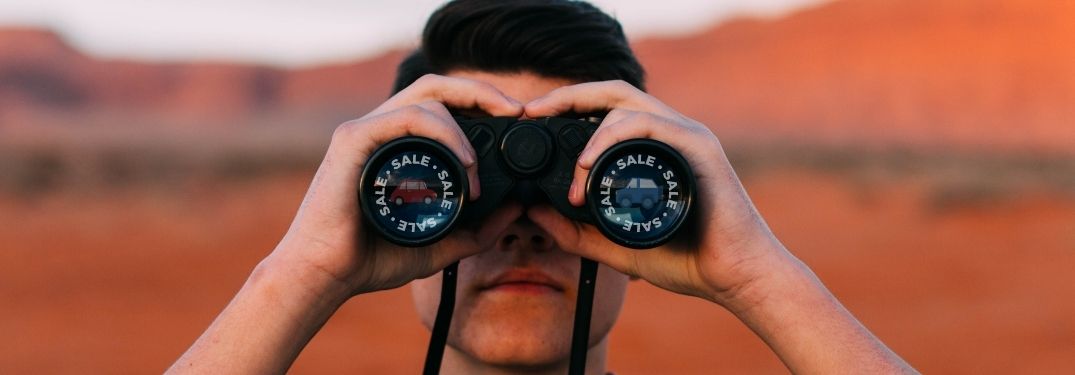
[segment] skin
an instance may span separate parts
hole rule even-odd
[[[173,373],[282,373],[336,309],[353,296],[398,287],[414,280],[412,291],[420,317],[430,326],[439,300],[440,278],[436,271],[461,258],[457,306],[442,369],[444,374],[566,373],[567,363],[579,255],[601,262],[586,372],[604,374],[608,332],[621,308],[627,277],[639,278],[675,293],[702,298],[724,307],[755,332],[794,373],[915,373],[914,369],[881,343],[833,297],[807,266],[794,257],[772,233],[754,207],[727,160],[717,137],[705,126],[676,112],[655,98],[621,81],[574,83],[525,73],[509,74],[465,71],[424,77],[365,116],[338,126],[324,159],[289,230],[274,251],[258,265],[242,289],[209,328],[169,370]],[[427,136],[447,146],[466,165],[473,198],[479,195],[474,152],[445,107],[499,116],[544,117],[570,111],[608,113],[578,160],[569,200],[577,206],[584,203],[582,183],[599,154],[616,143],[633,138],[652,138],[669,144],[685,157],[697,177],[696,237],[645,251],[626,249],[606,240],[594,227],[569,221],[549,206],[524,207],[507,203],[481,223],[458,229],[432,247],[415,249],[393,246],[365,232],[354,192],[363,163],[378,145],[405,135]],[[514,272],[540,273],[544,282],[497,283],[497,277]]]
[[[461,260],[457,282],[457,301],[442,373],[478,374],[487,373],[538,373],[565,374],[567,370],[580,264],[580,256],[562,251],[549,235],[524,215],[520,215],[499,237],[492,249]],[[603,374],[607,334],[612,327],[623,303],[628,277],[605,266],[599,266],[590,334],[591,348],[587,368],[598,374]],[[501,75],[480,72],[458,71],[448,75],[489,83],[506,95],[521,102],[529,102],[559,87],[570,85],[568,81],[544,78],[530,74]],[[505,272],[523,269],[534,269],[550,277],[559,290],[513,290],[509,288],[483,289],[490,280]],[[434,277],[412,281],[412,292],[419,315],[426,326],[431,329],[440,298],[441,279],[439,274]]]

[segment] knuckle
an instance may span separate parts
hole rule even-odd
[[[353,133],[354,129],[361,126],[364,122],[360,120],[350,120],[340,124],[335,128],[331,137],[332,141],[336,142],[345,138],[349,137],[351,133]]]
[[[420,118],[428,115],[429,111],[420,105],[409,105],[403,107],[399,109],[394,113],[397,115],[409,119]],[[414,121],[404,121],[404,123],[409,124]]]
[[[427,110],[430,114],[434,115],[438,115],[447,118],[452,118],[451,114],[445,105],[441,102],[434,100],[425,100],[417,105]]]
[[[416,105],[423,108],[430,109],[436,108],[439,105],[441,105],[441,103],[437,101],[430,99],[428,99],[415,104]]]
[[[494,92],[498,91],[493,85],[487,82],[482,81],[468,80],[476,89],[484,91]]]
[[[439,78],[436,74],[428,73],[415,80],[403,90],[392,96],[390,100],[409,100],[409,99],[417,96],[421,96],[432,87]]]
[[[433,84],[440,81],[444,77],[437,74],[431,73],[427,73],[420,77],[415,81],[414,86],[425,86]]]
[[[609,86],[613,89],[619,91],[630,91],[635,90],[635,87],[629,83],[621,79],[614,80],[608,81]]]
[[[625,109],[617,107],[618,108],[614,108],[607,113],[604,119],[607,121],[617,121],[624,118],[628,117],[632,111]]]
[[[686,126],[687,130],[692,133],[700,136],[711,137],[715,137],[715,135],[709,127],[699,123],[693,122]]]

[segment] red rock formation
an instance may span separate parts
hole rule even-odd
[[[387,96],[395,63],[401,58],[399,52],[393,52],[361,62],[290,71],[261,66],[223,63],[151,63],[94,59],[72,49],[57,35],[48,31],[25,29],[0,29],[0,108],[20,107],[24,110],[65,112],[78,111],[100,111],[157,115],[183,122],[215,122],[238,119],[263,111],[301,109],[316,109],[351,107],[357,113]]]
[[[674,39],[649,39],[636,44],[639,56],[650,71],[650,91],[678,109],[711,125],[724,139],[789,140],[802,143],[863,147],[888,146],[1071,153],[1075,144],[1075,34],[1075,2],[1047,0],[962,0],[928,1],[880,0],[872,1],[840,1],[801,11],[777,20],[735,20],[694,36]],[[361,62],[294,70],[232,64],[184,63],[157,64],[93,59],[73,50],[52,33],[29,30],[0,30],[0,110],[31,106],[34,111],[102,111],[159,115],[179,123],[251,123],[251,115],[268,111],[357,115],[379,103],[387,95],[401,52],[394,52]]]
[[[1075,54],[1075,3],[1062,1],[967,0],[925,1],[838,1],[772,21],[742,20],[724,24],[701,34],[677,40],[651,40],[638,43],[637,51],[651,72],[652,92],[728,135],[790,138],[811,142],[919,145],[996,149],[1067,151],[1075,149]]]

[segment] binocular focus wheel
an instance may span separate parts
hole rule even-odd
[[[695,182],[689,166],[679,153],[664,143],[649,139],[634,139],[616,144],[599,157],[588,177],[586,187],[586,200],[594,220],[594,224],[610,240],[624,246],[637,249],[652,248],[668,242],[687,219],[693,200]]]
[[[467,200],[469,188],[465,169],[455,156],[446,148],[433,140],[422,137],[403,137],[379,147],[368,160],[362,172],[359,188],[359,198],[361,210],[368,223],[384,238],[398,245],[416,247],[432,244],[447,235],[455,224]]]

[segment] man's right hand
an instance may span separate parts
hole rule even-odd
[[[321,275],[324,279],[311,284],[325,288],[323,297],[342,302],[353,295],[398,287],[414,279],[428,277],[455,261],[489,247],[499,233],[522,212],[516,204],[503,208],[474,230],[459,228],[444,239],[429,247],[417,248],[399,247],[385,241],[363,227],[363,219],[358,206],[358,182],[367,158],[382,144],[403,136],[420,136],[432,139],[447,147],[465,166],[470,187],[470,198],[475,199],[480,195],[475,152],[447,109],[479,110],[494,116],[521,116],[523,105],[488,84],[472,80],[427,74],[362,118],[344,123],[336,129],[326,155],[315,176],[298,212],[284,238],[266,261],[283,263],[288,267],[303,267],[306,275]]]
[[[287,233],[271,254],[261,262],[230,304],[185,354],[169,369],[168,373],[284,373],[300,351],[340,305],[356,294],[398,287],[414,279],[430,276],[455,261],[490,247],[490,242],[523,212],[519,205],[505,205],[476,229],[458,228],[432,247],[406,248],[392,245],[364,228],[358,205],[358,181],[367,158],[383,143],[405,136],[420,136],[432,139],[446,146],[466,166],[472,199],[479,195],[474,151],[447,109],[479,110],[495,116],[521,116],[523,106],[488,84],[466,79],[426,75],[362,118],[344,123],[336,129],[327,152]]]

